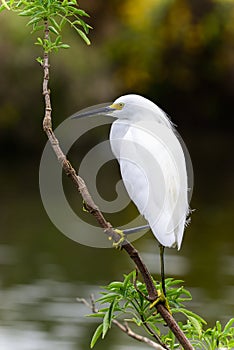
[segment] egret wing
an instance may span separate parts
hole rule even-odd
[[[111,143],[112,149],[119,162],[122,178],[128,193],[130,197],[136,205],[140,213],[145,217],[158,241],[165,246],[171,247],[177,245],[180,249],[186,217],[188,211],[187,188],[187,178],[185,161],[182,148],[172,129],[153,121],[148,122],[144,121],[133,123],[127,125],[124,121],[118,120],[112,125],[111,136]]]

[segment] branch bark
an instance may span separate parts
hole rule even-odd
[[[53,149],[58,160],[67,176],[70,177],[76,188],[81,195],[85,202],[86,208],[96,219],[98,223],[103,229],[105,234],[106,234],[117,243],[120,239],[119,234],[115,232],[111,224],[107,221],[102,213],[94,202],[88,190],[84,180],[78,175],[73,167],[60,148],[58,139],[56,138],[52,128],[52,111],[50,95],[50,91],[48,87],[49,81],[49,57],[48,52],[44,51],[43,69],[44,73],[43,86],[43,93],[45,104],[45,113],[43,121],[43,128]],[[122,248],[126,251],[129,256],[134,262],[141,274],[147,288],[149,300],[153,302],[159,297],[148,269],[141,258],[138,251],[135,248],[126,238],[122,244]],[[163,318],[168,326],[172,331],[177,339],[184,348],[186,350],[193,350],[192,346],[172,316],[164,306],[163,304],[156,304],[156,308]],[[49,40],[49,26],[46,18],[44,21],[44,40]]]

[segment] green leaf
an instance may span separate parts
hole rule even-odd
[[[91,340],[90,344],[90,348],[92,349],[96,343],[97,341],[100,337],[103,331],[103,324],[100,324],[96,329]]]
[[[197,318],[191,316],[187,316],[189,321],[190,321],[197,333],[199,337],[200,338],[202,334],[202,325],[197,319]]]
[[[37,57],[36,60],[40,65],[44,65],[42,64],[44,63],[43,58],[39,57]]]
[[[3,8],[5,8],[9,10],[10,10],[10,7],[9,7],[7,2],[4,0],[2,0],[2,4]],[[0,10],[1,10],[1,9],[0,8]]]
[[[18,3],[16,3],[15,7],[18,8],[23,4],[23,1],[18,1]],[[12,4],[13,5],[13,4],[15,0],[13,0],[13,3],[12,2],[12,0],[10,0]]]
[[[103,319],[103,329],[102,338],[104,338],[109,328],[110,330],[112,322],[112,321],[114,317],[114,313],[116,305],[118,304],[118,300],[116,298],[115,301],[114,299],[110,305],[110,306]]]
[[[99,309],[99,312],[101,312],[105,314],[109,309],[109,307],[107,307]]]
[[[135,317],[130,320],[133,322],[138,326],[142,326],[143,324],[142,320],[139,318]]]
[[[57,45],[61,44],[62,43],[61,40],[61,35],[59,35],[56,39],[54,44]]]
[[[225,333],[228,329],[229,332],[230,328],[234,325],[234,318],[231,318],[227,323],[224,328]],[[234,333],[234,328],[233,331]]]
[[[165,282],[166,286],[170,287],[171,286],[178,285],[184,282],[183,280],[178,280],[171,278],[167,278]]]
[[[86,317],[99,318],[103,318],[105,315],[105,313],[99,312],[97,313],[87,314]]]
[[[7,8],[3,5],[1,5],[0,8],[0,12],[1,12]]]
[[[44,45],[43,41],[39,36],[37,39],[37,42],[35,42],[36,45],[40,45],[43,46]]]
[[[19,13],[19,16],[30,16],[34,14],[35,13],[35,9],[36,9],[38,8],[35,7],[31,8],[27,10],[23,11]]]
[[[108,289],[119,289],[123,287],[123,282],[118,281],[114,281],[112,282],[108,285]]]
[[[83,28],[86,34],[90,33],[89,32],[90,25],[89,27],[83,20],[79,18],[79,23],[80,21],[79,26],[80,24]]]
[[[222,327],[220,321],[216,321],[216,328],[219,333],[221,333],[222,329]]]
[[[196,318],[199,322],[203,324],[207,324],[205,320],[200,316],[196,314],[191,311],[184,308],[180,308],[178,309],[173,309],[174,312],[180,312],[182,313],[187,317],[191,316],[192,317]]]
[[[132,279],[135,279],[136,273],[135,269],[134,271],[133,271],[127,275],[124,275],[125,279],[124,280],[123,286],[124,290],[128,287],[127,286]]]
[[[106,303],[111,302],[119,295],[116,293],[104,293],[106,294],[102,297],[98,299],[96,300],[101,303]]]
[[[33,17],[27,24],[27,26],[37,23],[40,21],[41,21],[41,17]]]
[[[156,326],[154,322],[150,324],[152,330],[159,336],[160,336],[160,329]]]
[[[61,28],[65,25],[67,21],[66,17],[62,17],[62,18],[59,25]]]
[[[50,26],[49,25],[49,30],[53,33],[57,35],[59,35],[59,32],[54,28],[56,27]]]
[[[87,45],[90,45],[91,43],[87,36],[86,35],[86,34],[76,27],[74,27],[77,32],[83,40],[84,40]]]
[[[118,301],[116,298],[111,304],[109,308],[108,316],[109,318],[109,328],[110,328],[114,314],[115,308],[118,303]]]
[[[89,17],[89,15],[83,10],[79,9],[73,5],[67,5],[66,8],[72,13],[70,14],[76,15]]]
[[[106,313],[103,319],[103,325],[102,334],[102,338],[103,340],[109,328],[109,312],[106,312]]]
[[[71,47],[67,44],[62,44],[58,46],[60,47],[59,48],[67,49]]]
[[[84,10],[75,8],[73,8],[74,14],[76,14],[80,16],[90,17],[89,14],[87,14]]]
[[[54,28],[56,28],[57,31],[61,31],[61,27],[53,17],[49,17],[51,18],[49,19]]]

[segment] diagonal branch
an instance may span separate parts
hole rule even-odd
[[[50,91],[48,87],[49,79],[49,57],[48,52],[44,49],[43,69],[44,73],[43,86],[43,92],[45,103],[45,113],[43,121],[43,128],[62,168],[67,176],[70,177],[76,188],[81,195],[85,202],[86,208],[96,219],[98,223],[103,229],[105,234],[107,234],[116,244],[119,240],[119,235],[113,228],[111,224],[107,221],[102,213],[94,202],[83,179],[78,175],[73,167],[62,151],[59,145],[59,142],[54,133],[52,127],[52,123],[51,112],[52,112],[50,96]],[[154,301],[159,297],[148,269],[139,254],[139,253],[129,241],[125,239],[121,247],[126,251],[129,256],[134,262],[141,274],[146,286],[149,300]],[[165,307],[164,305],[159,303],[155,306],[157,310],[161,315],[178,340],[185,350],[193,350],[192,346],[172,316]],[[49,41],[49,27],[48,20],[44,19],[44,39]]]
[[[43,93],[45,101],[45,114],[43,122],[43,128],[56,155],[58,160],[67,176],[70,177],[76,188],[80,193],[85,202],[85,206],[89,213],[93,215],[106,234],[117,243],[120,238],[118,233],[114,230],[112,226],[104,217],[102,213],[94,202],[83,179],[79,176],[77,174],[75,170],[62,151],[59,145],[59,142],[52,129],[52,123],[51,112],[52,112],[50,96],[50,91],[48,87],[49,77],[49,60],[48,53],[45,51],[43,66],[44,72],[43,89]],[[138,268],[141,273],[148,288],[149,298],[153,301],[157,296],[157,292],[152,280],[150,273],[139,255],[139,254],[132,244],[125,239],[121,247],[127,252]],[[49,34],[47,21],[45,21],[45,39],[48,40]]]

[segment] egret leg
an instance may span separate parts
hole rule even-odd
[[[146,229],[150,228],[149,225],[143,225],[145,226],[141,226],[124,230],[121,230],[117,228],[113,230],[120,236],[120,240],[117,242],[113,243],[113,246],[117,248],[121,247],[121,242],[122,244],[125,238],[125,234],[126,235],[139,232]]]
[[[165,297],[166,297],[165,279],[164,260],[164,251],[165,247],[163,245],[159,244],[160,250],[160,258],[161,272],[161,276],[162,290]]]
[[[126,229],[122,231],[125,235],[136,233],[147,229],[150,229],[150,226],[148,225],[142,225],[144,226],[140,226],[132,228]]]
[[[160,250],[160,255],[161,273],[161,277],[162,291],[157,289],[158,297],[150,306],[150,309],[157,305],[157,304],[162,303],[171,314],[170,306],[166,297],[165,279],[164,264],[164,251],[165,247],[163,245],[159,244]]]

